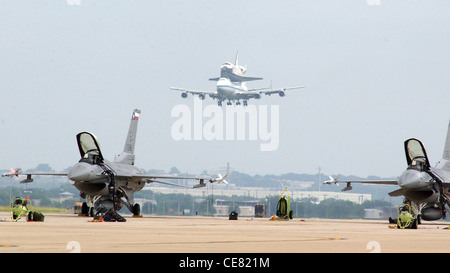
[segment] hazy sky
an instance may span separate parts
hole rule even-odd
[[[379,5],[369,5],[373,0],[333,1],[291,1],[281,0],[237,1],[185,0],[156,1],[66,0],[42,1],[1,0],[0,5],[0,82],[1,86],[0,129],[0,170],[12,167],[33,168],[40,163],[47,163],[59,171],[76,163],[80,158],[74,135],[82,131],[92,131],[99,139],[104,157],[111,159],[122,151],[132,111],[136,108],[142,109],[136,145],[136,165],[144,169],[169,169],[173,166],[193,174],[224,167],[228,161],[235,170],[252,174],[317,173],[319,166],[325,174],[397,176],[407,167],[402,144],[407,138],[414,137],[424,141],[432,165],[441,159],[450,113],[450,1],[379,0]],[[247,76],[264,77],[262,81],[248,82],[248,88],[268,87],[271,83],[274,88],[307,84],[305,89],[288,92],[286,97],[272,96],[249,102],[257,107],[277,105],[279,109],[279,147],[274,151],[261,151],[259,140],[175,141],[171,134],[171,127],[177,119],[170,115],[175,105],[185,105],[193,110],[194,98],[182,99],[179,91],[169,90],[171,86],[214,91],[216,84],[207,78],[219,76],[220,65],[227,61],[233,62],[239,50],[240,64],[248,66]],[[203,108],[217,103],[208,98],[203,103]]]

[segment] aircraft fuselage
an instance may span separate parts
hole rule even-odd
[[[109,195],[108,185],[110,181],[108,176],[102,167],[96,164],[92,164],[85,162],[79,162],[73,166],[68,173],[68,178],[74,182],[76,188],[87,195]],[[132,165],[105,160],[104,164],[111,170],[113,171],[115,179],[116,187],[125,187],[133,192],[141,190],[145,185],[145,181],[138,179],[131,179],[131,175],[138,175],[143,174],[141,170],[133,165]]]
[[[217,92],[219,96],[223,99],[233,100],[234,99],[239,99],[237,92],[246,92],[248,91],[245,85],[243,84],[238,84],[232,83],[229,79],[225,78],[220,78],[218,82],[217,83]]]
[[[398,180],[398,186],[402,189],[402,193],[405,197],[414,202],[419,203],[434,203],[438,201],[439,196],[439,192],[433,188],[433,182],[432,178],[428,173],[421,171],[413,169],[406,169],[400,176]]]

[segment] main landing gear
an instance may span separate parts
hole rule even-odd
[[[248,104],[247,100],[243,100],[243,106],[248,106]],[[218,102],[218,106],[220,106],[221,107],[222,105],[222,101],[219,100]],[[230,101],[229,100],[226,104],[230,106],[232,105],[232,102]],[[238,101],[236,101],[236,105],[241,105],[241,103],[238,99]]]

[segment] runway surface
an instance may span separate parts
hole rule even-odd
[[[66,214],[45,215],[45,222],[27,222],[25,218],[13,223],[8,213],[0,213],[0,253],[67,253],[71,252],[92,253],[358,253],[379,252],[384,253],[399,252],[403,253],[450,252],[449,242],[450,236],[449,222],[436,222],[423,224],[416,230],[402,230],[395,228],[390,228],[390,224],[384,220],[339,220],[317,219],[295,219],[288,221],[271,221],[267,218],[241,218],[235,220],[219,217],[169,217],[145,216],[141,218],[126,217],[127,222],[91,222],[92,218]]]

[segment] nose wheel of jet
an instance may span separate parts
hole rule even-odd
[[[118,192],[116,188],[115,177],[114,172],[105,165],[103,163],[98,165],[104,170],[104,174],[108,176],[109,183],[108,188],[109,193],[112,198],[105,199],[101,198],[94,202],[94,209],[95,213],[94,218],[95,219],[102,217],[104,221],[111,222],[124,222],[127,220],[118,213],[119,208],[120,197],[118,196]]]

